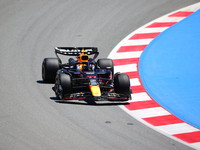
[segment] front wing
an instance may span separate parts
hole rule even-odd
[[[69,95],[65,95],[65,96],[63,100],[88,100],[99,101],[114,100],[122,100],[124,101],[132,99],[130,98],[132,97],[128,97],[122,94],[120,94],[112,92],[106,92],[101,94],[101,96],[92,96],[91,92],[81,92],[79,93],[73,93]]]

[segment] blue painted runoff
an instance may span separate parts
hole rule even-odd
[[[200,129],[200,9],[183,20],[172,26],[163,32],[154,39],[145,49],[142,54],[140,58],[139,65],[139,73],[143,84],[148,94],[163,107],[177,117],[191,125],[199,129]]]

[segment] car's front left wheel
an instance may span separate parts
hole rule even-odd
[[[69,97],[72,92],[72,85],[71,76],[69,74],[61,73],[56,76],[55,87],[55,91],[56,97],[62,100],[62,99],[69,98]]]

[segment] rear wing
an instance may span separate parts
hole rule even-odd
[[[57,53],[59,54],[73,56],[78,56],[80,55],[82,50],[86,51],[83,53],[90,55],[94,54],[98,55],[99,53],[97,47],[55,47],[55,51],[56,55]]]
[[[84,53],[88,55],[92,55],[94,54],[93,60],[94,59],[96,59],[99,54],[97,47],[55,47],[55,53],[61,64],[61,61],[57,54],[72,56],[78,56],[80,55],[82,50],[84,50]]]

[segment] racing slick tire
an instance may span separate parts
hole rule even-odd
[[[72,80],[70,75],[69,74],[61,73],[56,76],[55,87],[55,91],[56,97],[62,100],[63,99],[66,97],[69,97],[72,92]]]
[[[131,97],[130,82],[129,76],[126,74],[117,74],[114,78],[114,89],[115,93],[123,94],[128,97],[130,98]]]
[[[114,67],[112,59],[102,58],[103,59],[98,59],[97,62],[98,66],[102,69],[107,69],[107,67],[111,67],[112,77],[114,73]]]
[[[57,71],[60,67],[59,66],[59,60],[56,58],[46,58],[43,60],[42,67],[42,78],[44,82],[50,83],[54,83],[55,81],[55,79]]]

